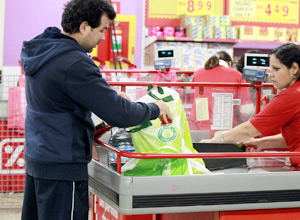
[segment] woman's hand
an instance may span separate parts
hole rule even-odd
[[[248,152],[256,152],[261,151],[266,149],[281,148],[287,148],[286,142],[285,141],[281,134],[279,134],[277,135],[271,136],[267,136],[262,138],[258,138],[242,142],[243,145],[249,146],[247,149]]]
[[[257,138],[255,139],[249,140],[241,143],[246,146],[247,146],[246,151],[249,152],[258,152],[263,150],[264,148],[265,150],[266,141],[261,138]]]
[[[212,139],[204,139],[200,140],[199,144],[200,143],[212,143]]]

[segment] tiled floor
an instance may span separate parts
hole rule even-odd
[[[0,209],[0,213],[1,219],[4,218],[2,219],[9,220],[20,220],[21,218],[21,208],[6,208],[4,209]]]
[[[0,207],[0,212],[1,220],[3,219],[4,220],[20,220],[21,218],[21,208],[15,209],[17,208],[9,208],[1,209]],[[90,209],[89,216],[89,220],[93,219],[92,218],[92,214]]]
[[[10,208],[8,209],[15,208],[17,209],[22,207],[24,194],[23,192],[4,192],[0,193],[0,209],[3,209]]]
[[[23,193],[0,193],[0,220],[20,220],[21,218],[21,209],[23,201]],[[89,215],[89,219],[92,219],[92,214],[90,209]]]

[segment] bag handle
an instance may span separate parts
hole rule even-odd
[[[128,129],[128,131],[126,128],[126,131],[130,133],[134,133],[139,131],[145,128],[152,126],[152,124],[150,120],[141,125],[132,129]]]
[[[154,94],[153,94],[151,90],[152,90],[153,86],[151,85],[149,86],[148,87],[147,92],[149,95],[150,96],[154,99],[157,100],[161,100],[165,102],[169,102],[174,100],[172,96],[172,95],[167,96],[163,98],[159,98]],[[163,89],[161,87],[157,86],[157,91],[158,89],[159,94],[163,95],[164,93]]]
[[[174,100],[172,96],[173,95],[170,95],[161,99],[157,97],[157,96],[153,94],[151,90],[153,87],[154,86],[150,85],[147,90],[148,95],[152,97],[153,99],[157,100],[161,100],[165,102],[169,102]],[[126,130],[130,133],[134,133],[146,128],[152,126],[152,124],[150,120],[141,125],[132,129],[131,129]],[[158,86],[157,87],[158,91],[162,96],[164,93],[164,92],[162,88]]]

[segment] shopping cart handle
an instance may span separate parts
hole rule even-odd
[[[94,140],[97,140],[107,132],[110,130],[111,130],[112,126],[107,125],[107,124],[103,122],[101,123],[95,127],[96,129],[95,133],[94,134]]]

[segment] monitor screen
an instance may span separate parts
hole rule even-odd
[[[245,66],[250,67],[256,67],[269,68],[269,56],[266,54],[255,54],[247,53],[245,56]]]
[[[172,50],[159,50],[158,53],[158,58],[170,57],[174,57],[174,51]]]

